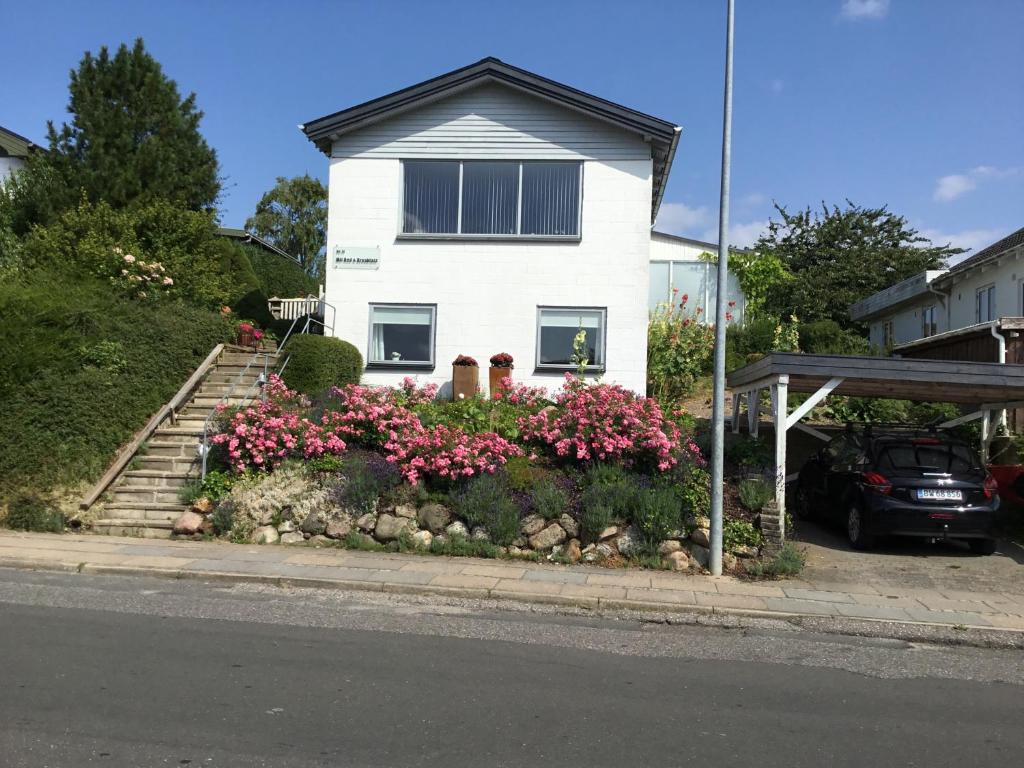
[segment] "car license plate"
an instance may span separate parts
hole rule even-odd
[[[918,499],[923,500],[960,501],[964,500],[962,490],[944,489],[918,489],[917,494]]]

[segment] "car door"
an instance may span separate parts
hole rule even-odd
[[[833,448],[834,454],[828,475],[824,506],[826,515],[844,519],[852,485],[860,473],[860,465],[862,461],[862,453],[860,441],[856,435],[846,434],[838,438]]]
[[[844,436],[840,435],[834,438],[811,459],[806,464],[800,478],[801,485],[806,488],[808,499],[816,509],[826,507],[828,493],[829,477],[834,460]]]

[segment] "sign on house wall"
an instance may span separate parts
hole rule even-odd
[[[375,247],[357,247],[335,246],[333,254],[333,267],[340,269],[371,269],[375,270],[379,268],[381,255],[379,246]]]

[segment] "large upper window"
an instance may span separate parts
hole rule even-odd
[[[599,370],[605,366],[605,332],[606,310],[602,308],[560,308],[540,307],[538,315],[537,367],[559,369],[577,368],[585,358],[587,368]]]
[[[577,162],[505,161],[404,161],[403,166],[403,234],[414,234],[516,237],[579,237],[581,164]]]
[[[922,337],[929,337],[937,334],[936,311],[935,305],[923,309],[921,314],[922,320]]]
[[[436,308],[432,305],[393,305],[377,304],[370,306],[370,335],[367,362],[373,366],[398,366],[433,367]]]

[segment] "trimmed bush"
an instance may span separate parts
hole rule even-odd
[[[519,532],[519,514],[518,509],[510,497],[508,486],[501,475],[482,474],[469,480],[461,491],[452,497],[456,514],[472,526],[484,526],[495,544],[506,547],[515,539]]]
[[[306,334],[291,337],[286,348],[286,357],[291,356],[284,374],[284,380],[288,387],[311,396],[320,394],[336,386],[340,387],[350,384],[358,384],[363,368],[363,362],[360,353],[352,344],[337,338]]]
[[[675,488],[667,485],[644,490],[639,495],[639,503],[633,513],[633,522],[639,531],[648,553],[653,553],[661,542],[681,526],[682,508],[681,498]]]
[[[64,525],[64,519],[62,514],[43,498],[34,494],[25,494],[15,497],[9,504],[6,519],[6,524],[10,529],[40,532],[62,532]]]
[[[857,333],[845,330],[836,322],[832,320],[823,320],[804,324],[798,327],[800,351],[815,354],[855,355],[866,355],[869,351],[869,344],[867,339]]]

